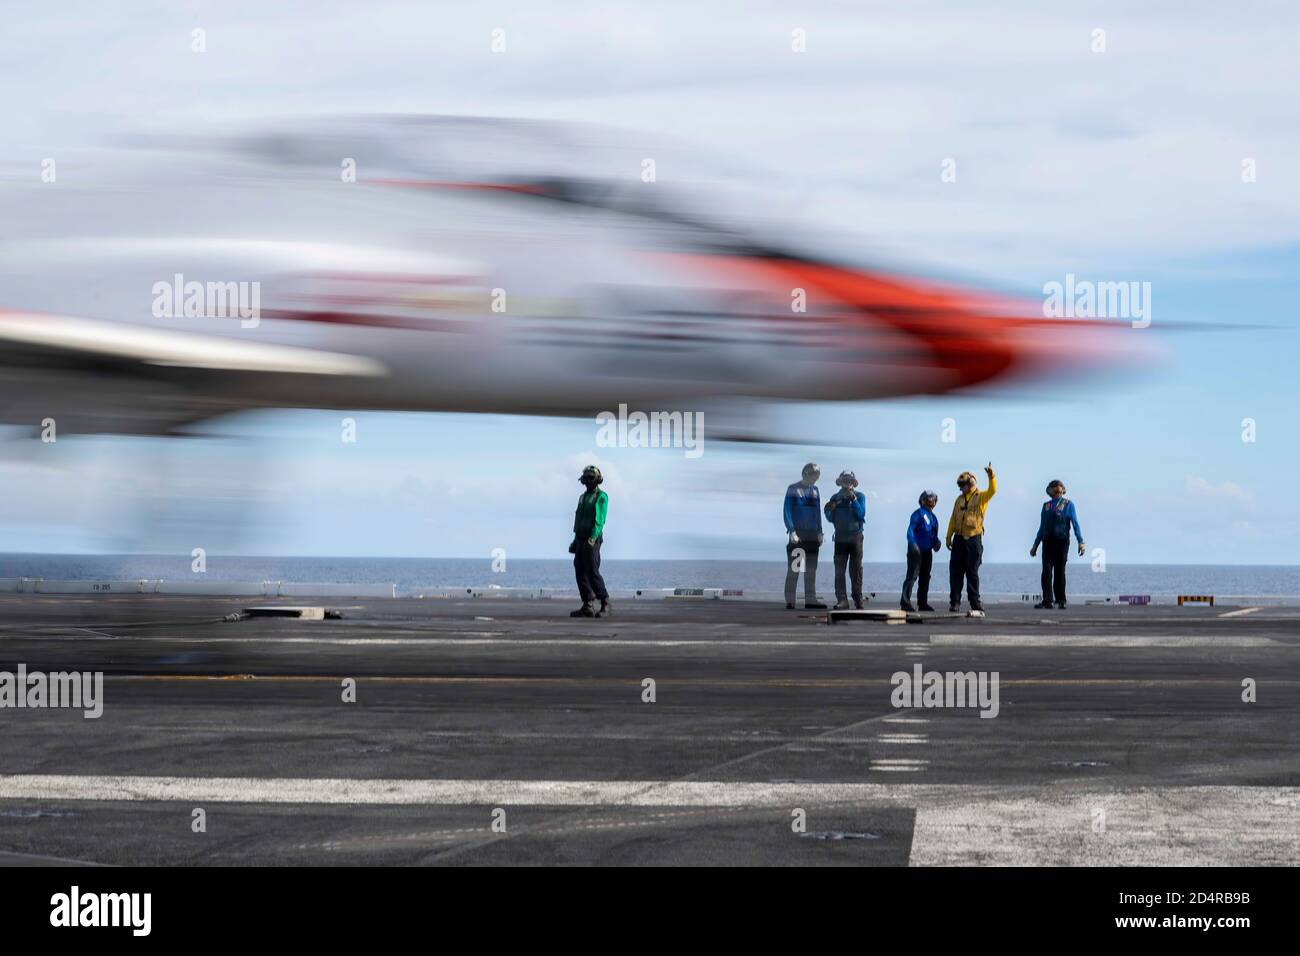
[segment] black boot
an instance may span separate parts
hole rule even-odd
[[[601,618],[611,616],[612,610],[609,599],[603,599],[599,609],[594,616]]]
[[[575,610],[570,613],[570,617],[576,618],[581,617],[595,617],[596,615],[591,602],[584,602],[581,608]]]
[[[914,613],[917,609],[908,600],[904,599],[900,601],[900,608],[905,611]]]

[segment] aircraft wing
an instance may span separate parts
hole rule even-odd
[[[371,359],[320,350],[66,316],[0,310],[0,416],[5,422],[41,428],[45,419],[53,419],[60,433],[95,432],[139,434],[170,434],[197,421],[266,404],[248,396],[269,394],[257,385],[268,381],[279,385],[298,376],[382,377],[387,372],[382,364]]]

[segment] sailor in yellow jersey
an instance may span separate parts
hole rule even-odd
[[[997,489],[996,478],[990,462],[985,469],[988,479],[988,488],[982,491],[978,488],[974,473],[964,472],[956,479],[960,492],[955,501],[946,533],[946,546],[952,553],[950,559],[950,613],[960,611],[963,576],[965,580],[971,611],[983,611],[980,597],[978,572],[982,561],[985,512]]]

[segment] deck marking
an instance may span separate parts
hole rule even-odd
[[[540,638],[511,638],[487,636],[447,638],[415,637],[410,638],[376,637],[343,638],[339,637],[268,636],[252,637],[161,637],[157,635],[121,635],[116,639],[191,644],[255,644],[378,647],[419,647],[518,646],[542,648],[557,646],[577,646],[587,648],[667,648],[690,647],[713,648],[741,647],[806,648],[849,648],[869,650],[896,649],[904,645],[899,642],[867,639],[857,641],[740,639],[736,640],[684,639]]]
[[[517,685],[521,684],[567,686],[577,685],[640,686],[636,679],[623,677],[480,676],[432,675],[388,675],[340,674],[288,675],[239,673],[235,674],[106,674],[105,682],[134,682],[329,683],[336,684],[346,678],[355,679],[358,683],[432,685]],[[895,685],[890,677],[807,679],[790,678],[752,679],[718,679],[665,676],[657,679],[660,685],[715,687],[855,688]],[[1216,686],[1239,687],[1239,681],[1231,678],[1100,678],[1093,679],[1001,678],[1000,686],[1042,687],[1106,687],[1139,688],[1192,686]],[[1267,679],[1268,686],[1275,688],[1300,686],[1300,681]]]
[[[1219,618],[1229,618],[1248,615],[1260,611],[1261,607],[1249,607],[1224,613],[1218,615]]]
[[[1235,634],[1213,635],[1152,635],[988,634],[974,633],[931,634],[928,645],[867,637],[856,642],[807,639],[783,640],[740,639],[736,640],[693,639],[539,638],[511,638],[488,635],[449,638],[431,637],[315,637],[291,636],[225,637],[188,637],[121,634],[103,636],[125,643],[310,645],[349,647],[536,647],[579,647],[591,649],[618,648],[774,648],[779,649],[838,648],[875,651],[882,650],[924,653],[936,646],[987,647],[1102,647],[1125,648],[1154,647],[1273,647],[1285,643],[1269,637]],[[46,639],[44,634],[16,636]],[[61,630],[74,630],[78,628],[58,626]]]
[[[931,634],[931,643],[935,645],[973,647],[1102,647],[1125,648],[1154,647],[1252,647],[1277,646],[1280,642],[1268,637],[1235,634],[1231,635],[1119,635],[1099,634],[1095,635],[1045,634],[949,634]]]
[[[1074,865],[1157,866],[1223,865],[1292,866],[1300,849],[1296,810],[1278,805],[1279,796],[1296,788],[1233,786],[1172,786],[1134,788],[1111,792],[1042,789],[1015,794],[992,787],[964,802],[942,800],[917,806],[909,865],[1026,865],[1049,866]],[[1097,809],[1104,810],[1104,831],[1093,831]]]

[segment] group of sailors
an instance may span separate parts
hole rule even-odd
[[[787,537],[784,597],[787,609],[795,609],[799,574],[804,575],[804,608],[826,609],[815,588],[820,549],[824,541],[823,518],[833,526],[836,609],[863,608],[863,552],[867,502],[853,471],[843,471],[836,480],[837,492],[823,504],[817,484],[821,474],[817,463],[805,464],[800,480],[788,486],[782,508]],[[906,527],[906,572],[899,605],[905,611],[934,611],[928,600],[934,555],[941,550],[941,540],[949,551],[949,612],[960,612],[964,587],[970,610],[983,612],[979,579],[987,508],[998,488],[991,462],[985,468],[987,486],[981,489],[973,472],[963,471],[957,478],[958,494],[954,499],[945,534],[941,536],[935,511],[940,499],[933,490],[922,490]],[[575,512],[573,541],[570,545],[582,605],[571,617],[607,617],[611,612],[609,594],[600,571],[600,552],[608,509],[608,496],[600,487],[604,479],[598,467],[589,464],[579,477],[584,487]],[[1055,478],[1046,486],[1047,501],[1042,505],[1038,532],[1029,553],[1035,557],[1042,548],[1041,600],[1036,608],[1066,608],[1066,567],[1072,529],[1080,556],[1086,552],[1074,504],[1067,497],[1064,483]],[[914,585],[918,602],[911,603]]]
[[[857,490],[859,482],[852,471],[843,471],[836,480],[838,490],[823,506],[817,484],[821,474],[819,467],[811,462],[804,466],[800,480],[787,487],[782,513],[788,538],[786,546],[787,566],[784,593],[787,609],[795,609],[799,573],[804,574],[804,608],[823,610],[826,606],[817,595],[816,580],[819,552],[824,539],[823,516],[833,527],[836,609],[858,608],[863,609],[862,566],[866,508],[865,495]],[[899,606],[906,611],[934,611],[929,602],[929,588],[934,554],[940,552],[942,540],[949,551],[949,611],[956,614],[961,609],[963,584],[970,610],[982,612],[979,572],[982,561],[985,518],[989,503],[998,490],[991,462],[985,468],[987,486],[981,490],[974,474],[966,470],[957,477],[958,490],[944,536],[940,536],[937,516],[938,494],[928,489],[921,492],[906,529],[907,565]],[[1067,497],[1064,483],[1054,478],[1045,489],[1049,499],[1041,507],[1039,529],[1029,553],[1034,556],[1042,549],[1041,599],[1036,608],[1067,607],[1065,572],[1072,529],[1081,556],[1085,548],[1074,504]],[[917,604],[912,605],[912,587],[916,587]]]

